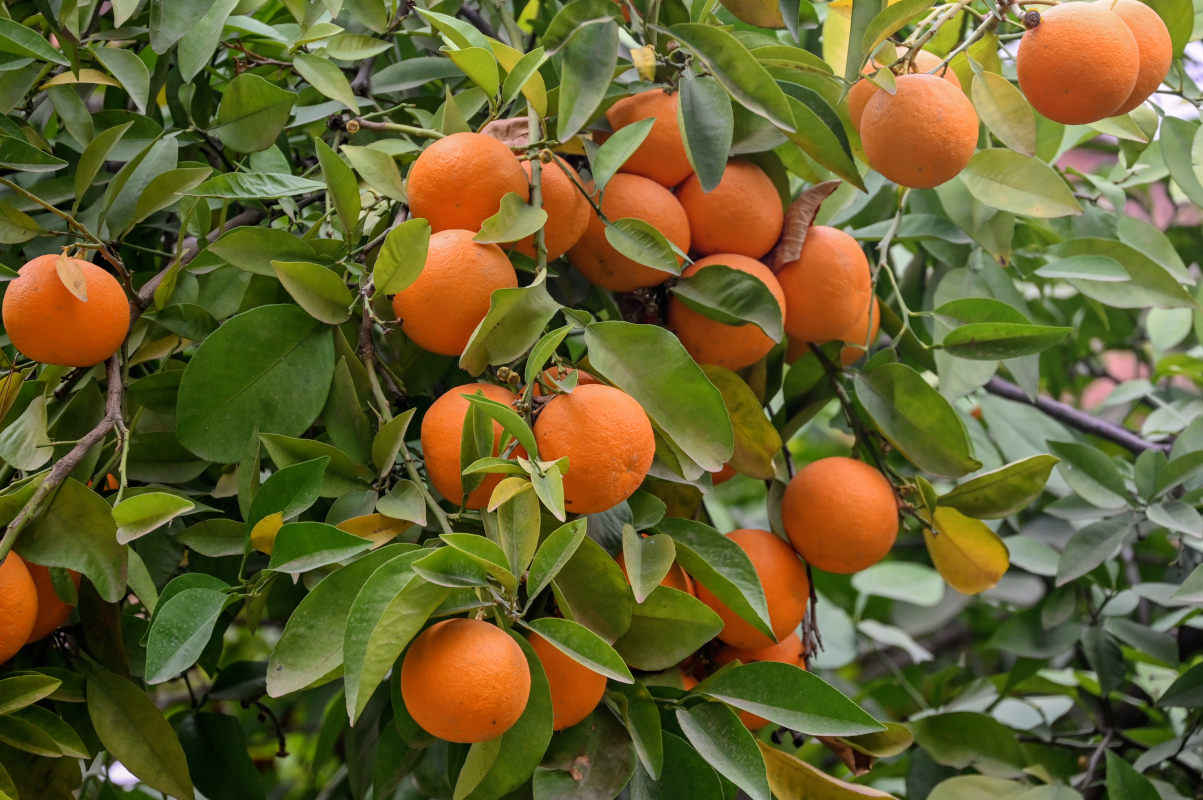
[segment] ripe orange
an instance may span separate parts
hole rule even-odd
[[[781,514],[786,533],[797,552],[813,566],[828,572],[848,574],[860,571],[880,561],[892,547],[899,527],[897,502],[890,484],[880,472],[866,463],[845,457],[829,457],[811,463],[798,471],[787,487],[782,500]]]
[[[501,249],[495,244],[480,244],[472,240],[474,234],[469,230],[453,229],[437,232],[431,236],[425,265],[415,282],[393,297],[393,308],[407,336],[424,349],[443,355],[461,356],[475,329],[488,313],[492,292],[498,289],[517,287],[517,277],[512,265]]]
[[[714,664],[721,666],[737,659],[744,664],[767,661],[791,664],[806,669],[805,645],[795,631],[771,647],[755,649],[741,649],[726,645],[713,658]],[[770,723],[771,721],[750,712],[741,710],[739,714],[740,720],[751,730],[755,731]]]
[[[717,486],[727,481],[739,474],[729,463],[724,465],[722,469],[716,472],[711,473],[713,486]]]
[[[678,563],[674,562],[672,566],[659,585],[671,588],[696,596],[695,587],[693,580]],[[624,555],[620,552],[616,557],[616,561],[629,581],[629,575],[626,568]]]
[[[11,551],[0,565],[0,622],[0,664],[9,661],[26,643],[34,627],[38,611],[38,599],[36,586],[22,558]]]
[[[699,681],[691,674],[682,670],[678,670],[681,680],[683,690],[687,692],[690,691],[698,685]]]
[[[422,152],[410,167],[406,182],[406,187],[412,216],[427,219],[433,232],[451,229],[464,229],[476,234],[484,220],[496,213],[504,196],[511,191],[529,202],[529,183],[518,159],[506,144],[485,134],[460,132],[435,141]]]
[[[689,221],[683,208],[672,192],[646,177],[618,173],[606,185],[601,204],[602,212],[611,222],[626,218],[637,218],[650,224],[681,250],[687,253],[691,241]],[[590,281],[611,291],[626,292],[642,287],[654,286],[671,277],[670,273],[642,265],[616,251],[606,238],[605,225],[595,213],[591,213],[587,230],[568,252],[569,261]],[[587,188],[594,191],[591,183]]]
[[[30,642],[41,640],[66,623],[75,607],[60,600],[54,589],[49,567],[26,562],[26,566],[34,582],[37,594],[37,613],[36,620],[28,640]],[[78,589],[81,579],[78,572],[68,571],[71,579]]]
[[[877,297],[873,296],[870,303],[865,308],[861,316],[846,332],[837,338],[846,344],[840,351],[839,356],[840,363],[846,367],[855,363],[867,354],[866,346],[871,346],[877,337],[880,324],[880,307]],[[786,356],[787,363],[792,363],[810,351],[810,346],[804,342],[789,339]]]
[[[663,89],[657,88],[644,91],[617,101],[605,113],[614,132],[641,120],[651,118],[655,120],[647,136],[632,156],[621,166],[621,171],[649,178],[666,187],[673,187],[690,175],[692,168],[687,156],[677,117],[679,93],[668,94]]]
[[[809,583],[805,567],[789,544],[769,531],[753,529],[735,530],[727,536],[748,554],[761,582],[768,607],[772,631],[778,640],[785,637],[800,624],[804,616],[809,598]],[[733,612],[704,586],[700,581],[697,585],[697,597],[724,620],[724,629],[717,635],[720,640],[735,647],[749,649],[767,648],[777,644]]]
[[[755,324],[729,325],[710,318],[686,305],[679,297],[671,295],[668,304],[669,325],[690,355],[700,364],[709,364],[737,370],[757,362],[773,348],[775,342]],[[775,298],[784,319],[786,312],[785,296],[777,279],[767,267],[751,258],[733,253],[725,253],[709,256],[699,260],[682,272],[682,277],[687,278],[712,265],[723,265],[754,276],[765,284]]]
[[[1096,0],[1096,4],[1117,14],[1127,26],[1134,37],[1138,46],[1139,62],[1136,83],[1130,95],[1112,115],[1124,114],[1136,108],[1152,95],[1168,74],[1173,56],[1173,46],[1170,34],[1160,15],[1149,6],[1139,0]]]
[[[948,81],[929,74],[902,75],[896,79],[896,94],[878,91],[868,101],[861,119],[860,132],[866,157],[871,167],[898,185],[914,188],[932,188],[950,180],[963,170],[975,152],[978,139],[978,118],[973,105],[961,90]]]
[[[654,433],[648,417],[637,401],[617,388],[600,384],[579,385],[572,393],[557,395],[544,406],[535,422],[533,429],[541,458],[546,462],[568,457],[568,470],[563,479],[566,510],[586,514],[603,511],[630,497],[639,487],[651,466],[655,451]]]
[[[528,664],[521,648],[509,635],[495,625],[475,619],[457,618],[435,623],[413,640],[404,657],[401,670],[400,687],[406,708],[417,723],[430,734],[451,742],[472,743],[496,738],[510,728],[522,715],[529,697],[531,679]]]
[[[584,234],[593,213],[588,200],[575,184],[582,183],[577,173],[572,167],[557,156],[556,162],[542,165],[540,171],[541,202],[548,215],[544,228],[544,237],[548,260],[556,259],[568,251]],[[533,234],[515,244],[514,248],[532,258],[536,256]],[[521,165],[529,178],[531,171],[530,161],[523,161]],[[571,176],[565,174],[566,169]]]
[[[464,498],[460,459],[462,431],[471,403],[464,397],[482,391],[485,397],[507,405],[514,401],[513,393],[502,387],[485,383],[471,383],[454,388],[439,397],[426,412],[422,421],[420,438],[428,476],[434,487],[451,502],[461,504],[471,509],[478,509],[486,505],[494,489],[504,476],[500,474],[488,474],[480,485]],[[498,448],[503,430],[499,423],[494,422],[494,455],[498,454]]]
[[[808,232],[799,258],[785,265],[776,276],[784,292],[786,305],[785,330],[790,337],[801,342],[821,343],[838,339],[854,324],[869,304],[872,288],[868,261],[856,240],[842,231],[831,227],[815,225]]]
[[[754,163],[732,159],[727,164],[720,182],[709,192],[704,192],[697,175],[691,175],[675,191],[689,219],[692,249],[700,254],[735,253],[759,259],[770,251],[781,236],[784,214],[780,197],[771,179]]]
[[[129,301],[117,279],[100,267],[80,259],[70,258],[84,274],[87,302],[81,301],[64,286],[55,266],[62,255],[48,254],[33,259],[20,268],[18,277],[9,283],[3,299],[2,312],[4,327],[16,349],[29,358],[45,364],[76,367],[92,366],[108,359],[119,349],[128,332],[130,321]]]
[[[600,703],[606,689],[606,678],[584,666],[560,650],[539,634],[532,632],[527,639],[539,659],[548,680],[553,708],[553,730],[558,731],[574,726],[586,718]]]
[[[850,118],[855,129],[859,130],[862,115],[868,102],[880,89],[869,80],[862,79],[854,83],[850,90],[847,98]],[[941,58],[933,53],[921,50],[916,55],[909,73],[929,73],[941,66],[943,62]],[[961,82],[953,70],[946,68],[940,73],[933,73],[953,84],[957,89],[961,89]],[[872,59],[861,74],[871,75],[886,65]]]
[[[1087,124],[1115,114],[1131,97],[1136,86],[1141,61],[1139,46],[1129,27],[1119,15],[1104,6],[1086,2],[1070,2],[1040,10],[1040,23],[1024,33],[1017,52],[1016,65],[1019,87],[1032,106],[1047,118],[1067,124]]]

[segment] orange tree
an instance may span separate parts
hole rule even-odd
[[[0,449],[0,799],[115,798],[857,798],[1188,798],[1203,784],[1203,570],[1203,364],[1198,296],[1203,148],[1188,46],[1198,25],[1191,0],[1005,3],[911,0],[590,0],[472,3],[371,0],[10,0],[0,11],[0,257],[4,277]]]

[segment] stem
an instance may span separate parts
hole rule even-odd
[[[430,129],[391,122],[379,122],[360,118],[347,121],[347,132],[353,134],[361,129],[402,133],[409,135],[437,139],[444,138],[445,134]]]
[[[0,184],[7,187],[32,202],[61,218],[73,229],[89,242],[107,248],[103,242],[85,226],[79,222],[71,215],[46,202],[19,185],[5,178],[0,178]]]
[[[542,164],[538,156],[539,147],[533,143],[542,139],[541,122],[532,103],[527,102],[528,140],[531,144],[528,150],[531,170],[530,178],[531,186],[531,205],[537,208],[543,208],[541,181]],[[534,240],[536,256],[536,276],[543,274],[546,270],[548,258],[545,236],[545,228],[541,227],[534,233]]]
[[[932,73],[939,73],[946,69],[952,60],[990,32],[998,27],[1000,20],[993,12],[974,30],[970,36],[947,55],[942,62]]]
[[[408,447],[403,444],[401,451],[408,477],[420,490],[431,512],[435,517],[443,534],[449,534],[453,532],[451,525],[445,512],[435,499],[421,479],[413,462],[413,458],[409,451]]]

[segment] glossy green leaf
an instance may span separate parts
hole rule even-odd
[[[677,119],[690,163],[698,177],[703,192],[712,191],[718,184],[724,173],[734,131],[734,118],[730,95],[715,79],[707,76],[697,77],[687,70],[680,85],[680,100],[678,106]]]
[[[771,796],[764,759],[751,732],[746,728],[735,713],[721,703],[703,703],[676,710],[676,719],[686,737],[708,764],[735,784],[753,799],[770,800]]]
[[[130,497],[117,504],[112,511],[113,518],[118,527],[116,534],[118,542],[126,544],[160,527],[176,517],[190,511],[196,507],[192,501],[178,495],[164,492],[148,492]]]
[[[1051,167],[1038,159],[1009,150],[991,148],[977,152],[959,176],[976,200],[987,206],[1021,215],[1045,218],[1082,214],[1082,209],[1065,180]]]
[[[539,546],[530,564],[527,581],[528,609],[535,599],[550,583],[573,556],[585,537],[587,527],[585,518],[581,517],[561,526],[546,537]]]
[[[389,231],[373,266],[373,277],[376,290],[385,294],[394,294],[405,289],[416,280],[425,264],[429,245],[430,225],[425,219],[415,218],[396,225]]]
[[[1032,503],[1040,496],[1058,459],[1050,455],[1036,455],[1006,465],[997,469],[984,473],[961,484],[939,498],[938,504],[955,508],[968,516],[984,519],[1001,519],[1017,513]]]
[[[279,198],[325,190],[325,184],[319,181],[294,176],[289,174],[251,172],[253,173],[229,173],[216,176],[182,193],[188,196],[222,198],[232,200],[257,200]]]
[[[655,120],[648,118],[625,126],[617,131],[604,142],[591,157],[590,162],[594,186],[597,192],[602,192],[610,180],[634,153],[647,137]]]
[[[666,276],[680,274],[680,264],[671,244],[661,231],[643,220],[635,218],[622,218],[610,221],[605,227],[605,236],[610,245],[621,254],[642,265],[666,272]]]
[[[784,338],[783,317],[780,307],[770,289],[763,281],[751,274],[722,264],[709,264],[692,275],[681,279],[669,290],[686,305],[707,317],[729,325],[754,324],[776,343]]]
[[[256,152],[264,150],[272,145],[290,118],[297,95],[247,71],[235,77],[222,92],[213,130],[226,146],[240,152]]]
[[[292,298],[314,318],[331,325],[337,325],[349,319],[352,295],[345,282],[330,269],[311,262],[272,260],[271,267]]]
[[[157,607],[148,635],[146,661],[146,681],[151,684],[161,683],[171,679],[190,668],[200,657],[209,640],[221,612],[230,596],[223,592],[207,588],[190,588],[170,596]]]
[[[619,655],[607,642],[584,626],[570,620],[551,617],[530,620],[528,627],[575,661],[594,672],[623,683],[632,683],[634,679]]]
[[[983,71],[975,74],[972,80],[970,95],[978,115],[992,133],[1010,149],[1024,156],[1034,156],[1036,144],[1036,121],[1030,106],[1019,89],[998,73]]]
[[[714,611],[690,594],[664,586],[657,586],[644,602],[634,607],[629,628],[613,645],[625,662],[635,668],[650,671],[667,669],[675,665],[722,631],[723,621]]]
[[[327,194],[338,215],[349,240],[358,226],[361,209],[361,203],[358,183],[353,172],[324,141],[315,138],[314,145],[323,176],[327,186]]]
[[[296,522],[283,525],[277,534],[268,569],[291,574],[297,574],[348,559],[367,550],[372,545],[371,541],[345,532],[331,525],[317,522]]]
[[[584,24],[573,33],[562,49],[563,61],[558,110],[557,135],[561,141],[567,141],[584,127],[598,109],[610,84],[617,64],[619,44],[619,25],[612,20],[604,19]]]
[[[341,151],[348,159],[353,167],[373,190],[384,197],[401,202],[407,202],[407,195],[395,160],[389,153],[375,147],[343,145]]]
[[[941,343],[944,350],[955,356],[974,360],[991,361],[1037,354],[1063,341],[1074,330],[1069,327],[1063,327],[1023,324],[988,322],[966,324],[956,328],[945,335]]]
[[[317,55],[298,52],[293,59],[293,66],[301,76],[322,94],[346,106],[355,114],[359,114],[359,107],[349,81],[340,68],[327,59]]]

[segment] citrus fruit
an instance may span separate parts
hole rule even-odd
[[[477,233],[483,221],[498,212],[503,196],[512,192],[518,194],[524,202],[529,200],[528,178],[518,159],[506,144],[488,135],[461,131],[436,140],[421,153],[411,166],[406,180],[411,216],[426,219],[434,232],[458,228]]]
[[[541,460],[553,461],[566,456],[569,460],[563,483],[566,510],[586,514],[603,511],[630,497],[639,487],[651,466],[655,451],[654,433],[648,417],[637,401],[619,389],[601,384],[579,385],[572,393],[557,395],[544,406],[535,422],[533,429]]]
[[[711,472],[712,484],[717,486],[729,480],[738,474],[737,470],[728,463],[724,465],[722,469],[716,472]]]
[[[843,574],[858,572],[880,561],[892,547],[899,527],[897,502],[890,484],[878,470],[866,463],[845,457],[829,457],[811,463],[799,470],[788,485],[783,496],[781,510],[783,525],[794,548],[809,564],[824,571]]]
[[[393,297],[393,307],[406,335],[425,350],[443,355],[461,356],[475,329],[488,313],[492,292],[498,289],[518,287],[517,277],[512,265],[501,249],[495,244],[481,244],[473,241],[471,231],[461,229],[442,230],[431,236],[426,260],[422,271],[414,282]]]
[[[754,529],[740,529],[732,532],[727,536],[747,554],[760,580],[767,603],[772,631],[778,640],[786,636],[802,622],[809,598],[809,583],[805,567],[789,544],[769,531]],[[697,582],[697,597],[723,619],[724,627],[717,637],[722,641],[738,648],[770,648],[775,642],[732,611],[702,584]]]
[[[37,594],[37,616],[28,640],[30,642],[41,640],[67,622],[74,607],[60,599],[54,589],[49,567],[26,562],[26,566],[34,582]],[[77,572],[67,571],[77,589],[82,577]]]
[[[691,595],[695,595],[695,588],[693,580],[678,563],[674,562],[668,572],[662,580],[659,585],[679,590]],[[616,557],[616,561],[629,581],[629,575],[626,568],[624,555],[620,552]]]
[[[668,304],[669,325],[690,355],[700,364],[709,364],[737,370],[757,362],[771,350],[775,343],[760,327],[752,323],[730,325],[710,318],[688,306],[677,295],[671,295]],[[785,295],[777,279],[767,267],[752,258],[733,253],[723,253],[700,259],[682,272],[682,277],[687,278],[715,265],[722,265],[749,274],[758,279],[769,289],[781,310],[783,320],[786,313]]]
[[[867,160],[871,167],[893,182],[910,188],[932,188],[952,179],[967,165],[975,152],[978,139],[978,118],[973,105],[961,90],[948,81],[927,73],[898,76],[895,95],[880,90],[870,98],[861,117],[860,133]]]
[[[1105,6],[1087,2],[1069,2],[1040,10],[1040,22],[1023,34],[1015,57],[1019,88],[1034,108],[1049,119],[1066,124],[1084,124],[1094,122],[1117,113],[1134,93],[1140,68],[1140,49],[1130,28],[1119,15]]]
[[[548,216],[543,229],[548,261],[556,259],[568,251],[580,238],[588,225],[592,212],[589,201],[576,185],[582,182],[574,169],[557,156],[555,162],[542,165],[540,171],[541,203]],[[536,257],[534,235],[521,240],[514,245],[515,249],[532,258]],[[531,172],[530,161],[522,161],[522,167],[529,178]]]
[[[678,670],[681,679],[682,689],[687,692],[690,691],[698,685],[699,681],[691,674],[682,670]]]
[[[575,373],[576,379],[576,385],[599,384],[599,380],[588,372],[574,368],[561,366],[555,366],[545,369],[541,374],[542,380],[550,386],[556,383],[563,384]],[[536,382],[533,391],[533,396],[542,396],[548,393],[540,382]]]
[[[636,150],[620,168],[622,172],[636,174],[650,179],[665,187],[673,187],[690,175],[692,168],[687,156],[677,117],[679,93],[670,94],[656,87],[619,100],[606,111],[606,118],[615,132],[631,124],[649,118],[654,120],[649,133]]]
[[[537,633],[532,632],[528,639],[544,670],[549,684],[553,711],[553,730],[557,731],[572,727],[586,718],[600,703],[606,687],[606,678],[581,664]]]
[[[806,669],[805,646],[796,631],[769,648],[743,649],[726,645],[715,654],[713,661],[716,665],[721,666],[736,660],[744,664],[767,661],[791,664]],[[739,717],[746,727],[755,732],[771,722],[769,720],[745,710],[739,710]]]
[[[465,396],[483,392],[485,397],[506,405],[513,403],[514,396],[508,389],[488,383],[471,383],[454,388],[440,396],[425,413],[422,421],[420,438],[428,477],[435,488],[450,501],[476,510],[486,505],[492,492],[503,476],[496,473],[486,475],[484,481],[465,498],[463,488],[460,457],[463,428],[470,404]],[[499,423],[493,422],[494,448],[492,455],[497,455],[503,429]]]
[[[1173,56],[1173,43],[1167,27],[1160,15],[1149,6],[1139,0],[1096,0],[1096,4],[1117,14],[1127,26],[1136,40],[1139,55],[1137,80],[1131,94],[1112,115],[1125,114],[1139,106],[1152,95],[1168,74]]]
[[[689,220],[692,248],[697,254],[736,253],[758,259],[770,251],[781,236],[784,213],[780,197],[771,179],[756,165],[747,161],[733,160],[728,162],[720,182],[709,192],[703,192],[698,175],[691,175],[674,191]]]
[[[525,710],[531,683],[529,667],[522,649],[506,632],[494,625],[476,619],[456,618],[435,623],[413,640],[404,656],[399,684],[406,708],[418,725],[433,736],[451,742],[472,743],[496,738],[514,725]]]
[[[118,280],[103,269],[89,262],[56,254],[48,254],[33,259],[20,268],[18,277],[9,283],[3,298],[2,311],[4,327],[15,348],[28,358],[46,364],[75,367],[88,367],[107,360],[121,347],[130,326],[129,302]],[[83,272],[87,301],[82,301],[64,285],[56,267],[57,261],[65,258]]]
[[[839,352],[840,363],[845,367],[852,365],[867,354],[866,347],[871,346],[877,337],[880,324],[880,306],[877,297],[873,296],[870,303],[866,305],[861,317],[846,331],[838,339],[846,344]],[[810,350],[810,345],[790,338],[786,355],[787,362],[792,363]]]
[[[636,218],[648,223],[684,252],[689,250],[691,239],[689,221],[682,206],[673,193],[654,181],[644,177],[619,173],[611,177],[602,196],[601,209],[606,218],[612,222],[625,218]],[[671,277],[670,273],[643,265],[619,253],[607,240],[604,222],[592,212],[585,233],[568,252],[568,258],[578,271],[593,283],[611,291],[626,292],[642,287],[654,286]],[[587,188],[593,192],[591,183]]]
[[[785,331],[791,338],[803,342],[821,343],[837,339],[854,324],[869,304],[872,290],[869,264],[857,241],[842,231],[829,227],[816,225],[811,227],[805,239],[799,258],[786,264],[776,275],[785,297]]]
[[[0,664],[6,662],[26,644],[36,622],[38,611],[37,588],[23,560],[14,552],[10,552],[0,565],[0,622]]]
[[[852,85],[847,98],[850,119],[854,127],[858,130],[865,107],[869,101],[880,89],[873,82],[862,78]],[[910,73],[929,73],[941,67],[943,62],[940,57],[927,51],[919,50],[911,66]],[[941,72],[933,73],[954,85],[957,89],[961,89],[961,83],[954,71],[946,67]],[[874,74],[885,65],[872,59],[861,73],[867,75]]]

